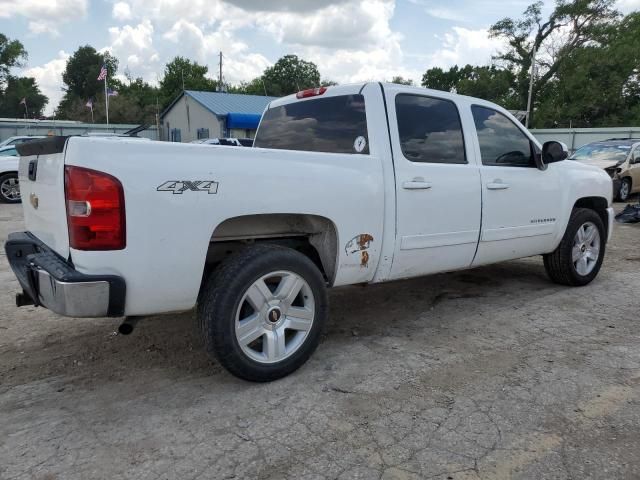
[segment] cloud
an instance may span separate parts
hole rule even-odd
[[[294,1],[288,0],[271,0],[267,2],[263,0],[227,0],[227,2],[247,11],[271,11],[310,12],[317,11],[319,6],[324,7],[348,3],[350,0],[327,0],[320,2],[317,0],[298,0]]]
[[[119,59],[119,66],[121,73],[126,69],[130,71],[134,77],[141,77],[147,81],[155,84],[157,80],[157,75],[161,69],[160,56],[154,45],[154,34],[155,30],[150,20],[144,20],[136,25],[125,25],[121,27],[112,27],[108,29],[110,40],[110,44],[99,51],[108,51]]]
[[[44,33],[48,33],[54,36],[59,35],[58,26],[63,23],[79,17],[85,17],[88,5],[88,0],[62,0],[52,1],[30,0],[0,0],[0,18],[12,18],[20,16],[30,20],[28,24],[30,32],[37,35]]]
[[[164,63],[176,55],[186,56],[210,67],[211,76],[216,76],[218,51],[223,51],[225,56],[224,67],[225,80],[234,83],[251,80],[261,73],[277,59],[268,59],[245,41],[244,33],[258,30],[274,39],[276,49],[286,53],[294,53],[317,64],[323,76],[343,82],[365,79],[385,79],[397,74],[417,78],[415,74],[402,66],[402,35],[391,30],[390,22],[394,14],[395,0],[337,0],[319,1],[315,0],[285,1],[229,0],[214,2],[203,0],[125,0],[129,9],[126,14],[143,22],[150,22],[154,29],[155,49]],[[145,65],[144,55],[135,50],[130,54],[129,65],[133,73],[138,74],[132,64]],[[118,49],[112,39],[112,52],[122,58],[125,48]],[[110,31],[122,36],[124,27],[113,27]]]
[[[62,89],[63,84],[62,79],[62,75],[66,67],[67,60],[71,56],[63,51],[59,51],[56,58],[40,66],[26,68],[21,71],[20,75],[28,77],[34,77],[42,92],[49,98],[49,102],[45,110],[46,114],[51,114],[57,106],[64,93]]]
[[[118,2],[113,5],[112,14],[113,18],[120,21],[124,21],[132,19],[132,15],[131,8],[129,4],[125,2]]]
[[[459,10],[438,7],[436,8],[426,8],[425,12],[432,17],[444,20],[459,22],[466,22],[469,20],[463,15],[461,15]]]
[[[477,65],[490,64],[492,56],[505,47],[505,43],[502,39],[490,38],[486,29],[478,29],[474,30],[458,26],[455,26],[441,37],[435,36],[443,46],[428,57],[429,66],[449,67],[455,65],[463,65],[470,64]]]
[[[275,36],[278,42],[288,44],[359,50],[364,44],[374,48],[391,40],[399,38],[399,34],[393,34],[388,23],[393,15],[395,2],[387,0],[365,0],[344,2],[303,14],[286,12],[268,13],[260,16],[255,20],[258,26]]]
[[[618,0],[615,6],[621,11],[625,14],[631,13],[632,11],[636,11],[640,10],[640,0]]]
[[[236,39],[231,31],[223,27],[215,31],[207,32],[191,22],[184,20],[179,20],[162,36],[175,46],[171,50],[174,55],[180,55],[185,51],[189,52],[189,57],[194,59],[201,64],[217,64],[217,53],[222,51],[225,57],[223,61],[224,69],[224,77],[226,82],[235,83],[245,80],[249,80],[258,76],[271,64],[263,55],[248,52],[249,48],[247,44]],[[210,69],[210,77],[217,78],[214,69]]]
[[[318,66],[323,78],[345,83],[373,80],[390,80],[395,74],[418,80],[419,72],[404,65],[404,56],[401,45],[402,35],[392,30],[390,24],[394,14],[395,1],[386,0],[352,0],[339,2],[302,14],[294,12],[274,13],[267,13],[256,19],[256,25],[266,32],[274,36],[279,43],[286,46],[288,50],[307,60],[313,61]]]

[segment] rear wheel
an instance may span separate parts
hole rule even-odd
[[[19,182],[17,173],[12,172],[0,176],[0,202],[7,203],[18,203],[21,201],[20,190]]]
[[[321,273],[311,260],[295,250],[272,245],[260,245],[248,248],[225,261],[210,278],[202,294],[198,307],[198,315],[202,323],[204,340],[208,352],[233,374],[241,378],[252,381],[270,381],[287,375],[303,365],[318,345],[328,316],[326,287]]]
[[[556,283],[573,286],[581,286],[590,283],[597,275],[601,267],[605,252],[606,233],[600,216],[594,211],[590,209],[578,208],[573,211],[563,238],[556,250],[550,254],[544,255],[544,263],[548,276]]]
[[[630,195],[631,191],[631,182],[629,178],[625,178],[621,180],[620,188],[618,194],[618,199],[621,201],[627,201]]]

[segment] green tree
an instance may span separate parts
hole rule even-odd
[[[427,70],[423,76],[422,85],[425,87],[477,97],[502,105],[506,108],[518,109],[518,99],[514,92],[515,82],[515,76],[512,71],[494,66],[475,66],[467,65],[461,68],[456,65],[445,71],[437,67]]]
[[[6,36],[0,32],[0,89],[3,88],[10,73],[11,68],[22,66],[26,60],[28,55],[21,42],[17,40],[11,40]]]
[[[42,116],[44,108],[48,102],[48,98],[41,92],[34,78],[26,77],[17,77],[9,75],[6,79],[6,86],[1,96],[0,107],[0,117],[19,118],[24,117],[28,113],[28,118],[38,118]],[[25,105],[20,103],[24,98],[28,109],[25,110]]]
[[[62,77],[63,79],[65,93],[58,107],[58,115],[62,118],[76,119],[71,114],[77,110],[74,105],[79,102],[85,102],[90,98],[95,98],[104,91],[104,82],[96,80],[103,64],[107,67],[109,79],[109,85],[114,85],[115,80],[111,78],[116,73],[119,61],[108,52],[102,54],[98,52],[92,46],[86,45],[77,49],[69,59]]]
[[[230,93],[244,94],[259,95],[266,95],[265,87],[262,76],[255,78],[248,82],[242,82],[238,85],[233,86],[229,86],[228,91]]]
[[[401,76],[394,76],[391,81],[391,83],[410,86],[414,85],[413,80],[409,79],[406,79]]]
[[[118,60],[107,52],[104,54],[99,53],[91,46],[87,45],[79,48],[69,59],[62,77],[67,94],[73,95],[85,99],[94,96],[104,89],[103,83],[97,80],[102,65],[106,66],[109,77],[115,76],[118,66]]]
[[[637,125],[640,121],[640,13],[636,12],[624,18],[600,44],[589,44],[574,50],[558,68],[553,79],[540,91],[535,123],[536,127],[588,127]]]
[[[320,74],[317,67],[314,63],[306,61],[295,55],[285,55],[276,62],[273,66],[266,69],[263,74],[262,79],[268,95],[273,96],[282,96],[291,94],[301,90],[320,86],[321,83]]]
[[[524,12],[521,19],[505,18],[495,23],[489,31],[491,37],[505,39],[508,45],[507,49],[495,58],[505,63],[507,68],[517,74],[515,87],[518,98],[519,108],[524,109],[527,103],[529,84],[529,78],[534,52],[540,53],[537,57],[540,67],[540,73],[535,79],[533,91],[534,99],[537,92],[550,81],[575,50],[601,38],[602,33],[611,27],[612,23],[620,16],[614,8],[615,0],[556,0],[556,6],[548,18],[543,18],[542,13],[543,2],[539,1],[530,5]]]
[[[170,63],[166,64],[163,77],[160,81],[160,95],[163,108],[167,107],[183,90],[190,90],[213,91],[217,90],[217,82],[211,78],[207,78],[208,67],[204,65],[200,65],[196,62],[180,56],[176,56]]]
[[[446,71],[439,67],[434,67],[426,71],[422,78],[422,82],[421,85],[427,88],[444,91],[451,92],[457,91],[459,83],[462,77],[459,66],[455,65]]]
[[[159,97],[160,95],[159,89],[150,85],[141,78],[129,79],[128,84],[123,84],[117,89],[118,96],[110,98],[110,120],[113,113],[113,122],[128,123],[146,123],[155,124],[156,120],[156,114],[160,109]]]

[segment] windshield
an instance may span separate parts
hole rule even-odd
[[[12,148],[11,148],[0,151],[0,156],[17,156],[17,152],[15,147],[14,147]]]
[[[631,149],[631,145],[615,145],[591,144],[579,148],[569,159],[581,161],[590,160],[606,160],[620,162],[625,161]]]

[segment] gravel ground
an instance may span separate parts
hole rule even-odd
[[[618,225],[599,276],[593,284],[578,289],[556,286],[546,279],[541,258],[526,259],[468,271],[367,287],[352,287],[331,291],[331,321],[328,335],[308,364],[291,376],[269,384],[252,384],[236,379],[207,358],[195,333],[193,313],[143,319],[130,337],[116,336],[117,319],[66,319],[35,307],[14,308],[14,295],[18,288],[4,255],[0,256],[0,479],[241,479],[421,479],[640,479],[640,336],[638,326],[640,275],[640,225]],[[0,205],[0,239],[22,227],[21,207]]]

